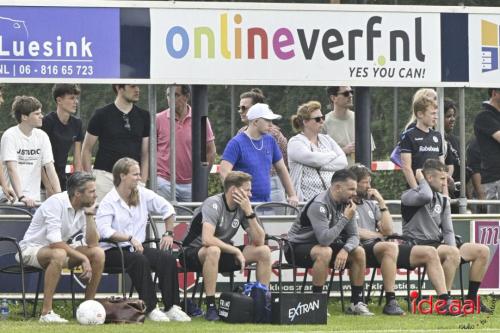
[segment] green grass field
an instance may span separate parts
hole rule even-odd
[[[377,314],[373,317],[356,317],[341,314],[341,308],[339,302],[332,302],[329,306],[330,315],[327,325],[302,325],[298,326],[243,324],[228,324],[221,322],[214,323],[208,322],[201,318],[196,318],[190,323],[155,323],[147,321],[142,325],[129,324],[125,325],[115,325],[83,326],[74,321],[66,325],[41,325],[34,319],[23,321],[18,314],[19,308],[12,310],[13,314],[9,320],[0,322],[0,332],[21,332],[44,333],[69,332],[73,333],[82,332],[116,333],[137,332],[155,333],[164,332],[191,332],[195,333],[210,332],[310,332],[415,332],[463,332],[467,330],[480,330],[488,332],[500,332],[500,311],[498,307],[493,315],[484,314],[461,317],[454,317],[434,315],[409,315],[398,317],[391,317],[381,314],[381,309],[375,304],[369,304],[370,309]],[[71,317],[71,307],[69,302],[63,303],[59,302],[55,310],[67,318]],[[484,299],[486,304],[495,305],[489,297]],[[401,299],[401,304],[405,309],[405,304]]]

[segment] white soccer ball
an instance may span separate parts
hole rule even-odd
[[[106,313],[105,309],[102,304],[94,300],[87,300],[80,304],[76,312],[76,317],[78,322],[83,325],[99,325],[105,323]]]

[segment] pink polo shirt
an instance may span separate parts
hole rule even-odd
[[[180,121],[176,119],[176,182],[180,184],[187,184],[192,183],[192,136],[191,131],[192,123],[191,108],[188,104],[188,112],[184,119]],[[167,180],[170,180],[170,117],[170,109],[166,109],[156,115],[157,145],[157,172],[159,176]],[[209,120],[207,120],[206,142],[214,141],[214,137]]]

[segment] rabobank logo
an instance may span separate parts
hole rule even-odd
[[[485,20],[481,20],[481,50],[482,60],[481,67],[483,73],[491,71],[498,70],[499,62],[499,25],[495,23]]]

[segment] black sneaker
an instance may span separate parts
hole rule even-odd
[[[216,306],[208,306],[205,315],[205,319],[208,321],[216,321],[220,320]]]
[[[405,313],[394,298],[387,303],[386,304],[383,309],[383,313],[389,315],[405,315]]]
[[[184,309],[184,312],[188,314],[191,317],[200,317],[204,315],[204,314],[203,310],[199,308],[197,304],[190,299],[188,299],[187,302],[187,309]]]
[[[456,307],[452,307],[452,301],[452,300],[453,299],[449,298],[446,303],[446,304],[440,307],[439,306],[439,310],[442,310],[442,315],[455,316],[462,316],[463,314],[461,310],[459,309],[458,313],[455,311],[451,311],[452,308],[456,311]]]
[[[481,301],[480,302],[480,311],[481,313],[485,313],[489,314],[493,313],[493,310],[492,310]]]

